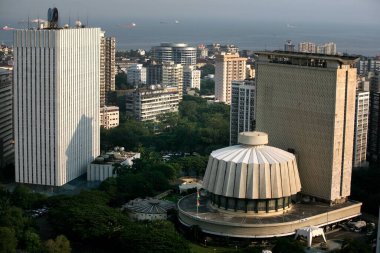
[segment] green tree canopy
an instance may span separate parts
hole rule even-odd
[[[15,253],[16,251],[17,243],[17,239],[15,233],[15,232],[12,228],[6,227],[0,227],[0,252],[5,253]]]

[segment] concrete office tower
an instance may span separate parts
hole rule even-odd
[[[4,68],[0,68],[0,169],[4,168],[8,164],[14,163],[13,133],[13,94],[12,75],[12,71]]]
[[[172,61],[168,61],[170,62],[164,62],[162,68],[162,84],[166,86],[177,87],[179,95],[180,100],[182,100],[183,94],[183,66],[180,64],[176,64]]]
[[[335,55],[337,53],[336,50],[336,44],[332,42],[330,42],[320,45],[317,46],[317,53],[322,54]]]
[[[178,107],[180,98],[179,97],[178,89],[175,87],[167,88],[163,88],[159,85],[148,88],[141,88],[137,89],[132,93],[126,95],[126,111],[137,120],[142,121],[157,121],[158,117],[166,113],[178,112]]]
[[[163,62],[172,61],[177,64],[188,65],[195,65],[196,63],[197,49],[194,47],[190,47],[186,44],[182,43],[161,43],[161,45],[160,46],[152,47],[152,55],[153,59]]]
[[[100,80],[100,48],[101,32],[99,28],[50,28],[37,30],[15,30],[14,35],[14,77],[15,159],[15,176],[16,182],[23,183],[56,186],[61,186],[85,173],[87,165],[99,154],[99,128],[99,118],[100,98],[99,94]]]
[[[346,197],[350,195],[354,130],[356,79],[356,69],[351,66],[355,63],[356,57],[338,57],[276,51],[274,52],[261,52],[258,59],[256,80],[257,94],[256,127],[257,131],[265,131],[271,136],[270,144],[286,150],[292,150],[297,156],[303,188],[302,189],[303,194],[310,195],[320,199],[334,203],[345,201]]]
[[[100,47],[100,102],[100,106],[103,107],[107,102],[107,95],[111,91],[115,91],[115,76],[116,74],[115,59],[116,41],[114,37],[104,37],[104,33],[102,30],[102,35]]]
[[[316,53],[317,47],[316,49],[316,44],[312,42],[300,42],[298,46],[298,50],[299,52],[308,53]]]
[[[147,74],[146,69],[142,64],[132,64],[127,70],[127,81],[128,83],[133,85],[136,87],[142,87],[140,86],[146,84],[146,78]]]
[[[246,62],[247,58],[239,57],[239,54],[222,53],[216,56],[215,65],[215,100],[226,103],[226,104],[230,104],[231,100],[231,84],[233,80],[244,80],[246,77]]]
[[[196,69],[196,67],[194,66],[184,66],[183,69],[183,81],[184,91],[188,89],[196,89],[200,90],[201,71]]]
[[[255,88],[255,80],[245,80],[243,81],[232,81],[232,92],[230,114],[230,145],[234,145],[238,144],[238,137],[239,133],[244,132],[255,131],[255,99],[256,95]]]
[[[286,43],[285,45],[284,43],[284,51],[293,52],[295,51],[295,46],[292,42],[291,40],[287,40]]]
[[[366,160],[367,144],[368,131],[369,103],[369,92],[357,90],[356,95],[355,119],[354,138],[353,161],[353,167],[359,167],[365,165]]]
[[[150,61],[146,67],[147,77],[147,81],[145,82],[149,85],[161,84],[162,82],[162,64],[158,64],[158,63],[154,61]]]

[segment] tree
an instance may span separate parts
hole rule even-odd
[[[201,80],[200,90],[200,94],[203,95],[214,95],[215,93],[215,84],[214,80],[209,79],[205,80],[203,80],[205,79]]]
[[[0,227],[0,252],[5,253],[12,253],[16,252],[17,243],[17,239],[15,233],[15,232],[12,228],[6,227]]]
[[[40,238],[38,234],[30,230],[26,230],[24,234],[23,241],[24,246],[28,253],[40,253],[41,251],[41,243]]]
[[[215,66],[213,64],[207,63],[207,64],[203,66],[200,68],[201,72],[201,76],[202,78],[210,74],[215,74]]]
[[[45,242],[45,252],[48,253],[70,253],[71,251],[70,241],[63,235],[60,235],[56,237],[55,240],[51,239]]]

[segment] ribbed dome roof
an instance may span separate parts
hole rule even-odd
[[[175,208],[175,204],[169,201],[156,199],[134,199],[136,200],[132,200],[125,205],[124,204],[123,208],[136,213],[155,214],[166,214],[168,210]]]
[[[274,147],[263,145],[268,142],[268,138],[267,134],[260,132],[245,132],[239,134],[239,142],[245,144],[232,146],[213,151],[210,155],[203,182],[203,187],[213,194],[229,197],[245,199],[270,199],[286,197],[293,195],[300,191],[301,187],[299,175],[295,156],[293,154]]]

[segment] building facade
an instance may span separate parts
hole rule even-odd
[[[142,85],[146,84],[146,78],[147,74],[146,69],[142,64],[132,64],[127,70],[127,81],[129,84],[133,84],[135,87],[139,87]]]
[[[100,108],[100,126],[105,128],[106,129],[114,128],[115,127],[119,126],[119,107],[115,106],[105,106]]]
[[[356,94],[355,117],[354,139],[353,160],[353,167],[359,167],[365,165],[366,159],[367,146],[368,130],[369,106],[369,92],[357,90]]]
[[[99,92],[100,82],[100,48],[101,32],[99,28],[77,28],[51,29],[35,30],[15,30],[14,35],[14,96],[15,180],[19,183],[23,183],[56,186],[61,186],[85,173],[87,165],[98,155],[100,146],[99,121],[100,96]]]
[[[284,43],[284,51],[293,52],[295,51],[295,46],[292,42],[291,40],[287,40],[286,43],[285,45]]]
[[[336,44],[332,42],[330,42],[320,45],[317,46],[317,53],[321,54],[334,55],[337,53],[336,48]]]
[[[178,90],[179,95],[179,99],[182,100],[184,90],[183,81],[183,67],[181,64],[177,64],[172,61],[168,61],[163,63],[162,70],[162,85],[167,86],[176,87]]]
[[[196,67],[194,66],[189,65],[183,67],[183,88],[185,92],[188,89],[196,89],[200,90],[201,75],[201,71],[196,69]]]
[[[352,67],[355,62],[356,57],[342,57],[276,51],[259,53],[256,76],[257,93],[256,130],[265,131],[271,136],[270,143],[285,150],[289,150],[296,154],[302,183],[302,193],[332,203],[344,202],[350,194],[354,129],[356,82],[356,69]]]
[[[12,74],[12,70],[0,68],[0,170],[8,164],[13,164],[14,162],[13,134],[13,95]]]
[[[161,84],[162,82],[162,64],[160,64],[154,61],[150,61],[146,67],[147,71],[147,79],[146,83],[149,85],[154,85]]]
[[[195,65],[196,63],[197,49],[194,47],[189,47],[187,44],[183,43],[162,43],[158,46],[152,47],[152,55],[153,59],[163,63],[163,62],[172,61],[177,64],[188,65]]]
[[[255,89],[256,89],[254,80],[245,80],[243,81],[232,81],[232,92],[230,112],[230,145],[234,145],[238,144],[238,136],[240,132],[255,131],[255,98],[256,94]]]
[[[374,91],[370,93],[370,117],[369,122],[367,152],[368,159],[370,162],[379,163],[380,161],[380,91],[378,92]]]
[[[157,86],[153,89],[149,89],[145,88],[137,89],[132,93],[126,95],[126,108],[127,112],[137,120],[142,121],[156,121],[158,117],[166,113],[178,112],[179,98],[179,93],[177,87],[166,88],[162,88]]]
[[[216,56],[215,65],[215,100],[228,104],[230,104],[231,100],[231,84],[233,80],[244,80],[246,77],[246,62],[247,58],[239,57],[239,54],[222,53]]]
[[[100,47],[100,106],[102,107],[107,104],[107,94],[110,92],[115,90],[115,82],[116,68],[115,61],[116,43],[116,39],[113,37],[105,37],[102,31],[102,35]]]
[[[300,42],[298,46],[298,52],[309,53],[316,53],[317,50],[316,45],[315,43],[311,42]]]

